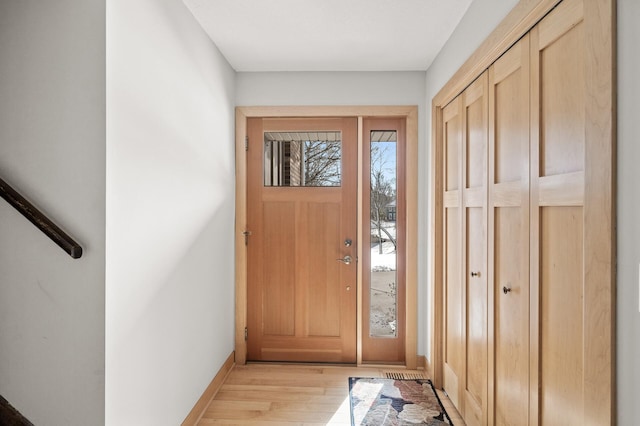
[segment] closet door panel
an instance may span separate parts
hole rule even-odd
[[[540,361],[542,367],[540,377],[542,388],[540,399],[541,424],[551,425],[558,424],[560,418],[563,425],[583,425],[583,412],[582,387],[584,365],[582,356],[583,340],[583,254],[583,209],[579,207],[543,207],[540,216],[540,326],[541,346]]]
[[[462,181],[462,170],[460,161],[462,150],[462,130],[461,103],[460,99],[454,99],[443,111],[443,131],[444,139],[443,162],[444,166],[443,175],[445,190],[444,196],[443,227],[444,257],[443,255],[444,302],[443,359],[444,363],[443,374],[443,387],[456,407],[460,409],[460,384],[463,372],[463,305],[462,270],[462,230],[461,201],[462,191],[458,184]]]
[[[562,412],[557,400],[560,396],[573,411],[563,419],[564,424],[609,424],[615,420],[612,384],[614,375],[613,340],[613,288],[612,209],[613,131],[612,72],[611,5],[604,2],[565,0],[532,30],[532,111],[531,236],[532,240],[531,281],[536,284],[534,305],[540,317],[531,319],[536,340],[534,346],[539,358],[531,368],[538,371],[538,383],[532,383],[532,402],[540,425],[556,424]]]
[[[525,424],[528,417],[529,381],[529,294],[528,277],[522,261],[523,253],[527,252],[528,240],[520,237],[528,232],[527,225],[523,220],[522,207],[495,207],[494,224],[495,240],[494,244],[495,270],[493,292],[495,303],[495,352],[494,365],[495,425],[508,425]]]
[[[462,327],[460,302],[462,298],[460,279],[460,240],[461,238],[459,220],[459,209],[454,207],[447,208],[446,221],[446,234],[447,240],[446,257],[447,261],[446,268],[447,281],[446,296],[446,334],[445,361],[456,376],[461,369],[462,347],[461,343]],[[451,391],[455,388],[450,387]]]
[[[464,367],[464,398],[463,415],[468,425],[479,425],[486,424],[487,400],[487,310],[488,298],[486,272],[486,258],[487,242],[486,236],[487,174],[488,102],[487,98],[488,84],[488,73],[484,73],[462,93],[463,107],[463,179],[464,185],[462,198],[464,209],[463,217],[464,271],[464,298],[465,302],[464,321],[465,358]]]
[[[523,169],[523,161],[528,161],[529,118],[528,111],[528,106],[520,105],[523,100],[528,102],[528,80],[529,70],[523,67],[523,61],[529,62],[523,57],[525,53],[520,43],[506,53],[493,65],[493,92],[495,109],[491,110],[494,114],[492,122],[495,130],[493,139],[495,154],[494,163],[495,167],[493,183],[521,182],[523,179],[528,180],[528,164]]]
[[[461,171],[459,162],[462,136],[462,127],[460,109],[460,99],[455,99],[444,109],[443,114],[444,125],[445,169],[444,177],[445,179],[445,190],[450,191],[459,189],[460,173]]]
[[[467,273],[466,355],[465,414],[465,420],[468,425],[482,425],[484,419],[487,385],[487,292],[485,266],[486,261],[485,252],[486,243],[485,228],[486,219],[483,208],[476,207],[467,209],[466,225],[467,255]]]
[[[583,425],[588,419],[585,415],[585,392],[591,379],[585,376],[585,350],[589,345],[583,340],[590,332],[584,327],[586,315],[585,304],[589,301],[585,296],[585,243],[589,237],[584,222],[587,210],[584,201],[584,177],[586,169],[586,55],[587,51],[582,0],[565,0],[532,30],[532,68],[531,221],[531,281],[534,285],[533,306],[537,317],[532,317],[533,347],[538,358],[531,368],[539,373],[532,379],[531,400],[535,420],[542,425],[555,425],[562,417],[562,424]]]
[[[543,79],[540,89],[540,109],[542,113],[540,140],[540,176],[551,176],[584,170],[584,131],[585,127],[584,74],[584,25],[580,23],[539,52],[540,74]]]
[[[477,82],[472,85],[464,95],[466,104],[465,109],[465,139],[466,155],[465,159],[466,169],[465,179],[466,183],[465,189],[480,188],[486,188],[487,127],[487,109],[486,86],[487,78],[484,74]]]
[[[489,378],[489,424],[502,425],[527,424],[529,416],[529,377],[530,355],[529,329],[530,299],[529,270],[529,37],[525,36],[499,59],[489,70],[489,204],[488,215],[489,241],[488,278],[490,283],[489,308],[493,315],[489,315]]]

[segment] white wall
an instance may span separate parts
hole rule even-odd
[[[618,8],[618,191],[617,237],[618,241],[617,308],[617,373],[618,425],[640,424],[640,406],[636,403],[640,390],[640,370],[637,365],[640,354],[640,327],[638,269],[640,262],[640,225],[638,221],[640,214],[640,194],[636,185],[640,178],[640,145],[637,141],[640,130],[635,103],[640,96],[640,85],[637,80],[640,73],[640,59],[637,54],[637,45],[640,35],[637,23],[640,19],[640,3],[635,0],[617,0]],[[429,102],[458,68],[517,2],[516,0],[475,0],[458,27],[427,73],[426,88]],[[429,336],[424,336],[425,341],[429,342]],[[431,124],[428,117],[428,133]]]
[[[617,259],[618,263],[617,284],[617,371],[618,425],[640,425],[640,406],[637,399],[640,394],[640,369],[638,365],[640,358],[639,266],[640,262],[640,192],[637,185],[640,180],[640,144],[638,140],[640,133],[637,102],[640,97],[640,84],[637,79],[640,74],[640,58],[638,51],[640,12],[640,3],[636,0],[617,0],[618,6],[618,170],[617,218],[618,234]]]
[[[236,104],[241,106],[322,105],[418,105],[419,151],[423,154],[426,145],[425,122],[426,109],[425,99],[424,72],[267,72],[263,73],[237,73]],[[427,319],[425,309],[419,309],[419,325],[418,354],[424,354],[424,342],[421,337],[426,333],[421,328]],[[419,272],[419,286],[418,291],[420,300],[425,298],[425,279]],[[425,193],[421,190],[419,202],[420,216],[425,210]],[[419,250],[419,256],[426,259],[425,244],[421,243]],[[424,167],[419,167],[419,178],[422,183],[426,172]],[[421,223],[419,227],[420,236],[424,235],[425,229]]]
[[[233,256],[234,194],[234,104],[235,74],[180,0],[112,0],[107,3],[107,157],[106,332],[106,425],[175,425],[181,423],[234,348],[234,260]]]
[[[59,0],[55,2],[22,1],[0,1],[0,175],[55,221],[83,246],[84,254],[78,261],[70,257],[4,201],[0,200],[0,393],[36,425],[99,425],[104,415],[104,322],[105,128],[105,0]]]

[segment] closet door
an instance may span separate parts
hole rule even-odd
[[[489,299],[490,324],[489,403],[489,425],[526,425],[529,411],[529,306],[530,302],[529,271],[529,36],[525,36],[489,68],[489,203],[488,222],[489,246],[488,279],[491,284]]]
[[[459,96],[443,109],[443,181],[444,185],[443,204],[443,268],[444,290],[443,371],[444,389],[455,406],[460,409],[460,383],[463,377],[463,307],[461,231],[462,225],[461,192],[462,172],[460,165],[460,160],[462,149],[462,127],[461,100]]]
[[[487,261],[487,168],[488,102],[487,97],[488,79],[486,71],[462,93],[463,112],[462,175],[463,189],[462,199],[463,205],[463,263],[465,267],[463,271],[464,325],[463,331],[464,344],[463,417],[469,426],[486,424],[487,402],[487,305],[488,301],[486,265]]]
[[[583,425],[583,375],[584,367],[583,350],[584,342],[583,315],[584,283],[583,270],[584,231],[583,227],[584,203],[584,160],[585,152],[584,31],[581,2],[568,0],[560,5],[559,9],[542,21],[532,32],[533,103],[539,108],[533,108],[532,183],[532,280],[538,287],[539,320],[534,324],[539,330],[539,384],[540,388],[538,412],[540,424],[556,424],[560,417],[565,425]]]
[[[447,105],[448,101],[469,78],[467,64],[434,100],[435,148],[439,178],[435,180],[436,206],[442,201],[443,208],[436,211],[434,222],[442,232],[434,237],[442,271],[435,269],[435,301],[439,302],[442,284],[442,303],[435,304],[436,320],[443,319],[442,341],[437,333],[434,348],[442,343],[443,362],[436,358],[434,376],[444,382],[444,388],[468,424],[509,425],[615,425],[615,0],[561,0],[553,8],[524,13],[520,24],[509,27],[508,44],[514,45],[488,67],[488,158],[475,151],[481,114],[471,93],[479,87],[482,77]],[[482,201],[479,164],[486,161],[486,208]],[[483,361],[483,318],[486,322],[487,360]],[[494,52],[484,49],[480,51],[491,57],[480,61],[477,68],[493,59]],[[524,21],[531,30],[516,41]],[[486,294],[486,315],[482,311],[482,295]],[[486,255],[482,250],[484,237],[487,241]],[[486,377],[481,366],[486,363]]]
[[[610,122],[602,119],[610,116],[611,100],[607,94],[611,80],[606,78],[607,62],[607,45],[601,41],[607,23],[606,8],[598,9],[593,1],[565,0],[531,31],[532,100],[531,197],[531,280],[535,287],[537,317],[532,318],[535,353],[538,357],[531,369],[538,372],[531,386],[533,423],[552,425],[560,423],[564,425],[610,424],[614,419],[611,387],[613,379],[611,313],[612,296],[611,279],[611,163]]]

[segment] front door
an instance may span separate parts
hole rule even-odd
[[[357,145],[357,118],[290,119],[250,118],[247,123],[248,148],[247,157],[247,248],[248,264],[247,297],[247,359],[255,361],[287,361],[356,363],[356,315]]]

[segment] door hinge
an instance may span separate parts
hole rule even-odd
[[[244,340],[247,341],[248,339],[248,329],[249,328],[245,327],[244,332]]]
[[[244,231],[243,233],[245,240],[245,246],[248,245],[248,237],[253,234],[249,231]]]
[[[247,135],[245,138],[245,151],[248,151],[249,145],[249,139]]]

